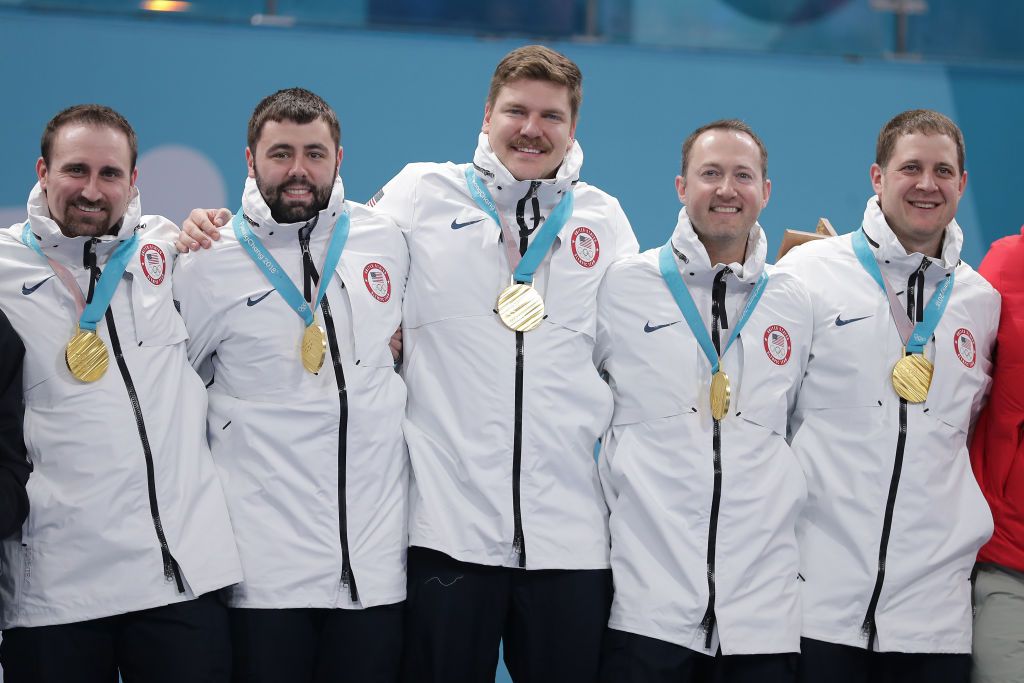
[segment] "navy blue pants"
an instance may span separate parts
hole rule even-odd
[[[874,652],[864,649],[803,638],[801,644],[800,683],[969,683],[971,666],[970,654],[925,654],[890,652]]]
[[[609,628],[606,633],[601,666],[600,683],[795,683],[797,670],[797,653],[747,655],[711,656],[665,641]]]
[[[234,657],[233,682],[238,683],[396,683],[400,672],[404,602],[358,610],[328,609],[255,609],[235,608],[229,609]]]
[[[3,633],[0,655],[4,683],[117,683],[119,671],[124,683],[227,683],[230,679],[231,655],[227,609],[213,593],[193,600],[110,617],[59,625],[7,629]]]
[[[435,550],[412,546],[408,556],[408,609],[403,680],[407,683],[493,683],[497,666],[499,643],[503,642],[505,664],[515,683],[594,683],[597,677],[601,643],[609,612],[612,591],[610,570],[528,570],[463,563]]]

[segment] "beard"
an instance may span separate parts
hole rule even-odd
[[[80,197],[75,197],[67,202],[63,208],[63,221],[56,221],[62,232],[69,237],[96,237],[117,232],[123,219],[123,214],[111,223],[112,211],[108,202],[89,202]],[[75,209],[76,205],[92,207],[102,209],[93,216]]]
[[[328,205],[332,191],[337,170],[332,176],[331,182],[323,186],[316,186],[304,179],[290,179],[278,185],[271,185],[262,178],[258,171],[254,169],[256,184],[269,208],[273,219],[280,224],[295,223],[309,221]],[[285,190],[302,188],[310,190],[310,197],[306,200],[298,200],[287,197]]]

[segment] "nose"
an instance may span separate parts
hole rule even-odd
[[[308,175],[303,164],[303,157],[297,154],[288,172],[288,177],[295,177],[304,178]]]
[[[732,179],[727,175],[725,175],[719,184],[716,189],[716,194],[724,198],[733,198],[736,194]]]
[[[95,175],[90,175],[85,184],[81,192],[81,196],[88,201],[92,202],[96,202],[103,198],[99,188],[98,179]]]
[[[531,114],[525,117],[521,131],[521,133],[524,137],[535,138],[540,136],[540,116],[535,114]]]
[[[918,190],[927,191],[927,192],[934,191],[937,187],[933,173],[929,171],[924,171],[919,178],[917,185]]]

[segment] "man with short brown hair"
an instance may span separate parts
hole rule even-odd
[[[867,682],[903,680],[966,683],[971,665],[971,572],[977,550],[992,532],[992,516],[971,471],[966,440],[990,382],[993,344],[1000,311],[999,294],[959,257],[964,236],[954,217],[966,183],[962,136],[953,122],[935,111],[913,110],[898,115],[882,128],[870,176],[875,195],[868,200],[861,228],[851,234],[807,244],[790,252],[778,266],[806,282],[814,309],[814,334],[811,355],[791,426],[792,446],[806,473],[809,495],[798,529],[801,557],[803,613],[801,681]]]
[[[8,683],[108,683],[120,674],[125,680],[228,682],[231,662],[226,609],[215,592],[242,579],[227,509],[205,436],[206,397],[202,382],[187,362],[185,327],[173,303],[171,285],[176,227],[161,216],[142,216],[135,164],[136,137],[124,117],[104,105],[80,105],[61,112],[46,126],[36,167],[39,181],[28,198],[28,219],[0,233],[0,305],[25,344],[23,381],[28,454],[34,468],[27,488],[31,514],[19,533],[0,543],[0,627],[4,628],[0,659]]]

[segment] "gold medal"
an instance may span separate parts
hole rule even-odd
[[[105,344],[98,336],[95,331],[85,330],[79,328],[77,332],[67,344],[65,352],[66,363],[70,371],[75,378],[83,382],[94,382],[101,378],[105,373],[108,367],[108,354]]]
[[[301,358],[304,368],[311,373],[316,374],[322,367],[325,359],[327,344],[325,329],[315,321],[306,327],[303,336],[301,348]]]
[[[724,418],[728,412],[730,405],[730,398],[731,394],[730,381],[727,374],[721,369],[712,376],[710,388],[710,402],[712,415],[716,420],[720,420]]]
[[[497,302],[497,311],[503,323],[512,330],[519,332],[527,332],[536,329],[540,324],[544,316],[544,305],[543,298],[531,284],[512,284],[500,293]]]
[[[921,403],[926,400],[933,375],[933,364],[922,354],[911,354],[900,359],[895,365],[892,372],[892,382],[895,390],[899,396],[911,403]]]

